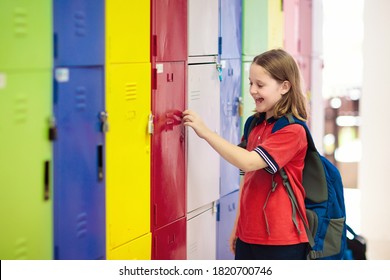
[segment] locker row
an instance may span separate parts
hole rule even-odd
[[[311,0],[278,1],[270,0],[150,0],[136,1],[71,0],[65,1],[37,0],[33,4],[27,0],[0,2],[0,39],[2,43],[0,55],[0,162],[1,222],[6,229],[0,235],[0,259],[233,259],[227,244],[238,205],[239,171],[221,158],[203,141],[181,125],[181,112],[186,108],[192,108],[201,114],[208,126],[233,143],[239,143],[243,123],[253,107],[247,91],[249,65],[254,56],[270,48],[282,47],[291,52],[300,64],[306,81],[310,81],[311,37],[310,32]]]

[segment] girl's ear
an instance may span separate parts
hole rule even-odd
[[[290,82],[286,80],[285,82],[284,80],[281,86],[281,94],[283,95],[287,93],[290,89],[291,88],[291,84]]]

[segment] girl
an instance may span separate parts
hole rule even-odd
[[[249,134],[246,149],[240,147],[230,143],[209,129],[196,112],[189,110],[183,112],[183,125],[190,127],[226,160],[245,172],[240,188],[240,200],[235,223],[230,240],[230,247],[238,260],[247,259],[282,259],[286,260],[297,259],[306,259],[308,244],[308,240],[302,220],[297,216],[298,226],[293,223],[292,216],[292,207],[278,170],[284,168],[288,176],[302,213],[305,213],[304,199],[305,193],[302,184],[302,173],[307,146],[306,134],[304,128],[298,124],[289,125],[271,134],[272,128],[276,120],[289,113],[301,120],[306,121],[307,117],[305,97],[302,93],[300,71],[293,57],[281,49],[274,49],[254,57],[249,73],[250,93],[256,103],[255,115],[258,119],[257,124]],[[272,182],[276,182],[279,187],[272,190]]]

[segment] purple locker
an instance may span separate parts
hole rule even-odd
[[[238,207],[239,192],[238,190],[220,198],[218,204],[217,227],[217,260],[227,260],[234,259],[234,256],[230,250],[229,243],[230,235],[231,235],[235,220]]]
[[[219,53],[222,59],[235,58],[240,58],[242,51],[242,5],[241,0],[220,0],[220,48]]]
[[[176,221],[157,230],[153,233],[152,250],[152,260],[186,260],[186,226],[187,222],[185,217]]]
[[[187,0],[152,0],[152,34],[151,43],[152,61],[154,58],[156,62],[166,61],[185,61],[187,58]]]
[[[185,216],[186,212],[185,145],[184,127],[181,121],[181,114],[185,107],[186,80],[185,69],[185,62],[172,62],[168,63],[157,63],[153,69],[155,82],[153,86],[152,101],[152,108],[154,119],[154,131],[152,137],[152,157],[151,161],[152,187],[151,193],[152,197],[151,209],[152,221],[152,230],[166,225],[180,218]]]
[[[231,59],[229,60],[221,60],[223,78],[220,87],[221,91],[220,96],[221,104],[220,114],[221,136],[231,143],[236,144],[240,143],[241,123],[239,112],[239,106],[240,102],[239,98],[241,94],[241,59]],[[239,169],[228,162],[221,157],[221,185],[220,196],[223,196],[239,188]]]
[[[57,138],[54,142],[54,227],[55,259],[105,259],[105,233],[106,229],[105,218],[105,200],[104,151],[104,138],[102,112],[104,115],[104,72],[102,67],[93,67],[83,68],[55,68],[54,110],[57,130]]]

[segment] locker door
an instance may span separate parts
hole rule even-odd
[[[52,0],[35,0],[37,1],[21,0],[17,1],[11,0],[2,0],[0,3],[0,61],[0,69],[50,69],[52,65],[52,10]]]
[[[99,114],[104,110],[104,99],[103,67],[91,68],[56,68],[55,73],[55,114],[57,125],[57,138],[54,144],[54,178],[55,194],[54,199],[55,223],[55,259],[105,259],[105,208],[104,185],[105,177],[103,171],[103,155],[104,151],[102,125]]]
[[[152,0],[152,10],[153,34],[152,41],[153,55],[158,62],[165,61],[185,61],[187,58],[187,0]]]
[[[299,46],[300,48],[299,50],[301,55],[307,56],[311,56],[312,50],[312,0],[300,0],[300,14],[299,21],[300,19],[299,28],[299,38],[300,42]]]
[[[238,190],[234,192],[220,198],[219,200],[217,220],[217,260],[233,260],[234,256],[230,250],[229,240],[232,232],[236,216],[236,212],[238,207],[238,202],[239,194]]]
[[[6,72],[0,73],[0,158],[0,222],[2,230],[0,232],[0,259],[52,259],[52,161],[51,144],[48,138],[49,121],[51,117],[51,71],[46,71],[14,73]]]
[[[152,214],[153,228],[158,228],[168,224],[181,217],[184,217],[186,213],[185,156],[185,147],[184,126],[182,125],[181,116],[185,106],[185,62],[178,62],[174,63],[156,64],[157,85],[157,89],[153,91],[153,101],[154,131],[152,139],[152,200],[153,210]]]
[[[155,231],[153,234],[152,259],[155,260],[186,260],[186,225],[187,221],[185,217]]]
[[[242,96],[243,110],[243,114],[241,120],[241,136],[243,133],[244,127],[246,119],[255,112],[252,111],[255,109],[255,104],[254,100],[250,94],[249,89],[249,74],[250,66],[252,62],[250,61],[243,61],[242,64]]]
[[[187,220],[187,260],[216,260],[216,214],[214,208],[210,208],[205,211]]]
[[[300,11],[299,13],[300,5],[300,0],[292,0],[290,1],[283,1],[284,21],[284,49],[294,56],[299,53],[299,25]]]
[[[150,62],[150,1],[133,1],[111,0],[106,2],[106,25],[107,61],[111,63],[142,62]]]
[[[310,91],[311,87],[311,57],[307,56],[300,56],[296,58],[297,63],[300,69],[303,81],[302,84],[302,88],[304,89],[304,93],[307,93],[307,91]]]
[[[220,36],[222,41],[221,56],[222,59],[235,58],[240,58],[242,51],[242,40],[241,36],[242,32],[242,7],[241,0],[220,0]]]
[[[239,100],[241,93],[241,59],[233,59],[229,60],[221,60],[223,77],[221,84],[221,114],[220,118],[221,122],[221,136],[233,144],[237,144],[240,143],[241,129],[241,121],[238,108],[239,108]],[[223,196],[239,188],[239,169],[228,162],[221,157],[221,188],[220,195]]]
[[[108,115],[109,129],[106,135],[106,170],[107,174],[106,193],[107,241],[107,249],[110,250],[149,232],[150,228],[150,135],[148,131],[148,122],[151,109],[150,94],[151,90],[150,85],[150,63],[139,63],[135,64],[126,64],[108,65],[107,70],[106,106]]]
[[[187,212],[191,211],[218,199],[219,195],[220,161],[220,157],[204,140],[199,138],[192,129],[188,129],[187,154],[187,160],[188,164],[187,171]],[[219,133],[220,123],[220,84],[215,64],[196,64],[188,66],[188,107],[198,112],[210,129]]]
[[[244,55],[250,55],[254,56],[260,54],[268,49],[268,0],[243,0],[243,39],[243,51],[242,51]]]
[[[218,54],[218,12],[219,14],[218,5],[218,0],[188,0],[188,56],[195,56],[214,55]]]
[[[282,48],[283,46],[283,40],[284,36],[283,31],[284,31],[283,22],[283,16],[282,2],[284,1],[279,1],[269,0],[268,2],[269,18],[269,22],[268,43],[268,47],[269,49],[276,48]]]
[[[56,66],[74,66],[97,65],[104,65],[104,0],[69,0],[67,1],[53,1],[54,39],[54,61]]]
[[[149,233],[141,236],[134,240],[116,248],[110,253],[110,260],[151,260],[151,234]]]

